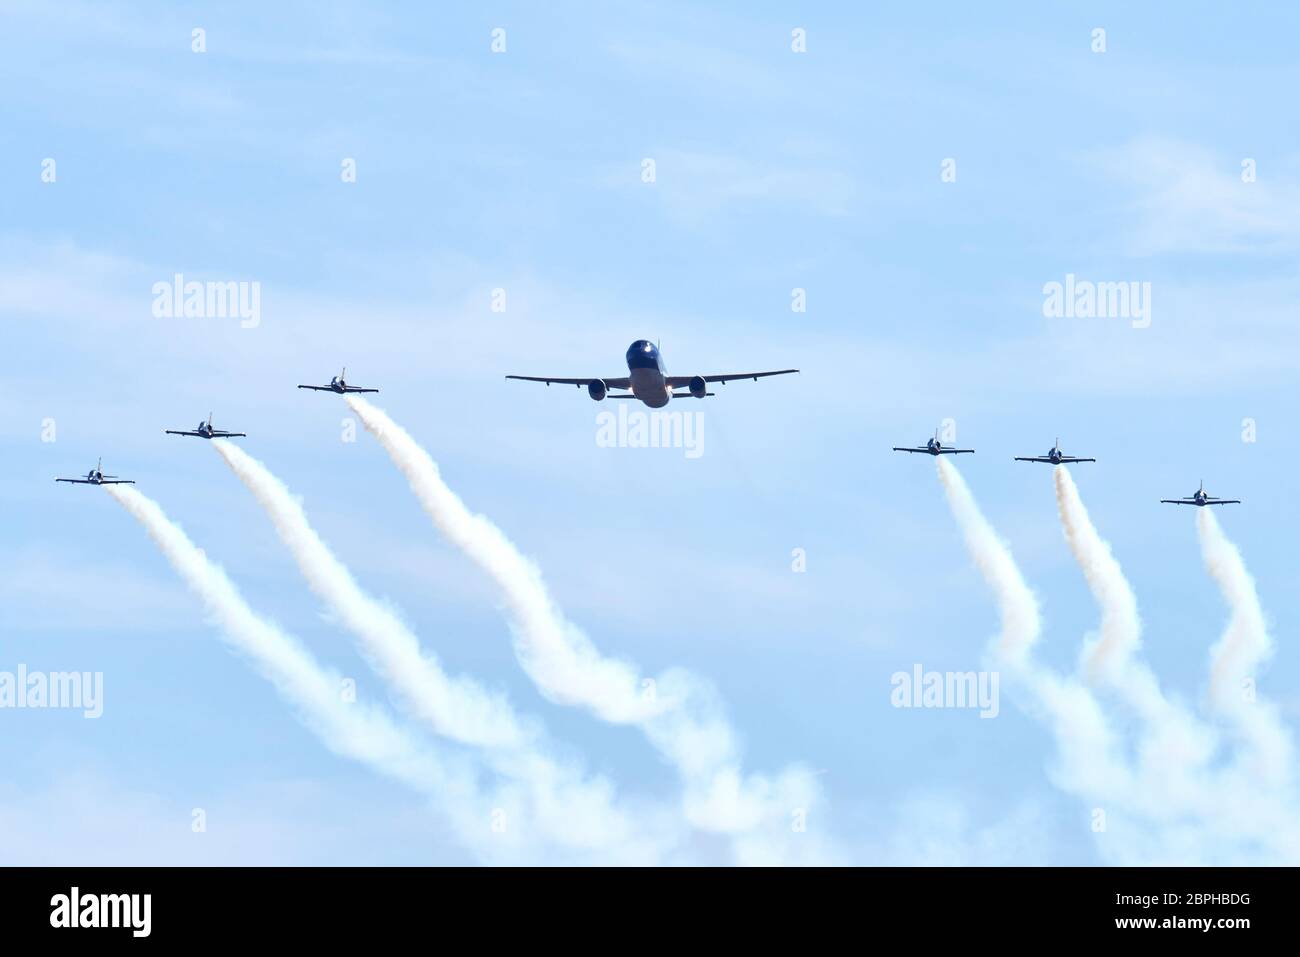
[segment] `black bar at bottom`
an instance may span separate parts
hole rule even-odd
[[[1295,868],[1053,868],[728,870],[707,869],[585,870],[360,868],[13,868],[0,871],[0,923],[7,946],[36,938],[90,944],[152,940],[168,943],[275,941],[336,946],[404,936],[439,949],[468,949],[514,939],[532,948],[635,941],[667,945],[711,939],[772,945],[781,938],[806,945],[848,933],[850,940],[882,942],[899,934],[929,946],[945,941],[1042,943],[1097,938],[1182,941],[1195,935],[1227,944],[1280,936],[1295,928]]]

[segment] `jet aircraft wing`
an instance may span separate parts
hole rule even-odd
[[[602,379],[592,378],[535,377],[531,376],[508,375],[504,378],[523,381],[542,382],[548,384],[559,384],[574,385],[579,387],[586,386],[593,382],[603,381],[608,389],[631,389],[631,380],[627,376]]]
[[[751,379],[755,381],[759,378],[798,373],[799,369],[787,369],[783,370],[726,374],[705,375],[700,377],[707,383],[725,383],[735,380]],[[695,376],[668,376],[665,383],[674,388],[687,387]]]

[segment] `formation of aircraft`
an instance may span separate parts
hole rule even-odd
[[[1095,462],[1095,458],[1083,458],[1064,455],[1059,444],[1059,438],[1057,438],[1053,447],[1043,456],[1015,457],[1015,461],[1047,463],[1056,465],[1086,462]]]
[[[344,368],[341,375],[332,378],[329,384],[320,386],[308,385],[299,385],[298,388],[316,391],[327,391],[337,394],[378,393],[379,389],[362,388],[349,385],[346,381],[346,368]]]
[[[608,397],[618,399],[638,399],[650,408],[662,408],[673,398],[702,398],[714,395],[707,387],[715,383],[725,384],[733,380],[752,379],[797,373],[797,369],[741,373],[686,376],[669,376],[657,344],[646,340],[636,340],[626,352],[627,376],[604,378],[571,378],[506,375],[508,379],[585,387],[593,400],[601,401]],[[609,390],[620,390],[613,395]]]
[[[92,485],[135,484],[134,480],[127,480],[111,475],[105,475],[102,471],[102,458],[94,469],[90,470],[84,478],[56,478],[56,483],[83,484]]]
[[[673,398],[702,398],[715,394],[708,390],[709,384],[797,373],[797,369],[697,376],[669,376],[657,345],[647,340],[636,340],[627,351],[628,376],[611,378],[567,378],[508,375],[506,379],[585,386],[592,399],[599,401],[607,397],[637,399],[652,408],[662,408]],[[924,446],[893,447],[893,451],[928,454],[935,457],[947,454],[974,454],[974,449],[948,447],[943,445],[936,430],[934,437],[927,440]],[[1061,451],[1059,439],[1043,456],[1016,456],[1013,460],[1058,465],[1097,461],[1093,458],[1069,456]],[[214,429],[211,413],[205,423],[201,421],[194,431],[165,430],[165,434],[208,439],[246,437],[247,434]],[[102,473],[102,460],[82,478],[57,478],[55,482],[91,485],[131,484],[135,482]],[[327,386],[299,385],[299,389],[332,392],[336,394],[378,393],[378,389],[357,387],[347,384],[345,367],[339,376],[333,377]],[[1200,506],[1241,503],[1236,499],[1224,499],[1207,495],[1203,483],[1191,497],[1179,499],[1162,499],[1161,503]],[[609,394],[611,389],[620,390],[620,394]]]
[[[1177,499],[1163,499],[1160,503],[1190,505],[1201,507],[1208,505],[1235,504],[1240,504],[1241,500],[1219,498],[1208,495],[1204,489],[1202,480],[1197,491],[1187,498]]]
[[[911,453],[923,453],[935,456],[946,454],[973,454],[975,449],[960,449],[943,446],[938,437],[938,430],[936,430],[934,437],[927,440],[925,446],[911,447],[893,447],[893,451],[901,451]]]
[[[1052,448],[1041,456],[1014,457],[1015,461],[1043,463],[1058,465],[1088,462],[1096,462],[1096,458],[1068,456],[1062,452],[1058,438]],[[1178,499],[1162,499],[1161,503],[1199,506],[1229,504],[1240,504],[1242,500],[1217,498],[1209,495],[1205,492],[1202,481],[1200,488],[1188,498]],[[927,441],[926,446],[908,447],[894,447],[893,450],[911,453],[924,453],[936,456],[947,454],[974,453],[974,449],[957,449],[944,446],[939,442],[937,430],[935,436]]]
[[[221,438],[246,437],[245,433],[231,432],[212,428],[212,413],[206,422],[200,421],[195,431],[185,431],[165,430],[165,434],[171,435],[197,437],[206,439]]]
[[[165,434],[208,439],[246,437],[246,433],[233,432],[217,429],[212,426],[212,413],[206,421],[201,421],[193,431],[173,430],[165,430]],[[134,480],[126,480],[102,473],[102,461],[82,479],[57,478],[56,482],[92,485],[135,484]],[[367,393],[376,393],[380,390],[350,386],[346,382],[346,367],[340,375],[332,378],[328,386],[299,385],[298,388],[320,391],[329,391],[338,394]]]

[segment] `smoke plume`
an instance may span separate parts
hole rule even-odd
[[[474,764],[462,754],[436,752],[378,707],[344,699],[342,675],[322,666],[299,641],[251,609],[228,576],[167,517],[159,505],[128,485],[106,486],[107,493],[136,518],[201,603],[227,641],[266,677],[305,723],[334,753],[355,760],[427,797],[449,820],[454,835],[488,862],[535,863],[560,860],[587,862],[592,856],[548,848],[535,822],[540,815],[583,815],[592,809],[580,800],[567,804],[568,795],[555,792],[562,806],[538,808],[534,795],[513,786],[482,792]],[[646,862],[646,848],[636,843],[597,855],[596,860]]]
[[[312,527],[299,500],[265,466],[232,443],[217,439],[213,444],[227,464],[263,507],[311,588],[359,640],[373,668],[398,691],[405,705],[438,733],[465,744],[484,748],[488,765],[526,790],[539,825],[554,841],[592,847],[631,846],[643,840],[633,818],[616,806],[612,785],[602,779],[587,780],[579,768],[561,764],[541,751],[543,732],[538,724],[521,721],[504,698],[493,695],[469,677],[450,678],[433,655],[423,652],[417,637],[391,608],[367,594]],[[643,822],[659,819],[660,815],[636,815]]]
[[[1251,752],[1256,770],[1270,781],[1281,783],[1289,777],[1292,763],[1292,748],[1290,738],[1273,705],[1257,698],[1255,686],[1259,671],[1272,654],[1273,644],[1253,579],[1247,570],[1239,549],[1226,537],[1210,507],[1197,509],[1197,526],[1204,562],[1230,609],[1230,619],[1222,636],[1211,650],[1210,679],[1210,700],[1213,707],[1233,720]]]
[[[677,668],[654,678],[643,677],[633,663],[604,656],[585,633],[565,618],[550,595],[536,566],[523,556],[503,532],[483,516],[473,513],[442,479],[438,466],[410,435],[381,410],[354,395],[346,401],[405,476],[416,497],[439,531],[488,574],[500,589],[513,630],[516,655],[527,674],[547,698],[559,704],[584,707],[606,722],[638,725],[654,746],[676,767],[684,782],[687,819],[697,827],[739,836],[735,846],[744,860],[770,860],[814,844],[809,834],[793,845],[791,819],[807,811],[819,796],[814,779],[801,768],[790,768],[774,778],[742,772],[739,742],[710,684]],[[752,834],[762,828],[766,835],[782,834],[776,845]]]

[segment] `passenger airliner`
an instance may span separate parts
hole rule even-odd
[[[631,344],[626,355],[629,375],[625,377],[601,378],[566,378],[507,375],[506,379],[573,385],[580,388],[585,386],[591,398],[598,401],[608,398],[624,399],[635,398],[652,408],[662,408],[673,398],[703,398],[715,394],[707,390],[709,384],[797,373],[798,369],[727,374],[686,376],[669,376],[657,345],[647,340],[637,340]],[[620,394],[611,394],[609,390],[625,390]]]

